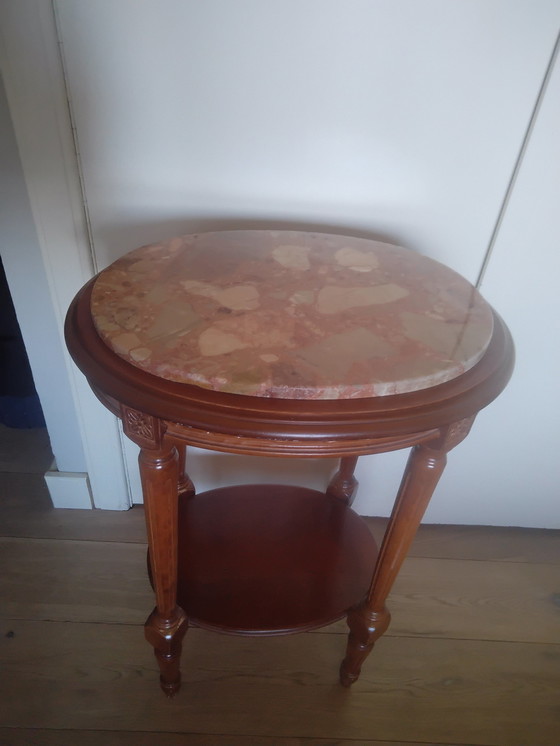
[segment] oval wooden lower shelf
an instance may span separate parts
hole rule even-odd
[[[179,559],[178,602],[194,625],[233,634],[258,635],[280,635],[321,627],[339,619],[367,593],[377,555],[375,542],[365,522],[343,503],[311,489],[278,485],[252,485],[221,488],[180,500],[179,517]]]

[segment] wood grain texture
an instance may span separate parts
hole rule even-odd
[[[442,560],[427,558],[409,558],[404,564],[390,600],[393,622],[390,634],[406,636],[413,634],[432,637],[465,638],[527,642],[560,642],[560,575],[557,565],[459,560]]]
[[[194,625],[214,630],[244,634],[283,634],[322,627],[346,616],[346,611],[359,603],[367,592],[378,550],[366,524],[340,500],[315,490],[273,485],[247,485],[217,489],[187,500],[181,500],[179,512],[179,567],[177,595],[178,603]]]
[[[393,636],[418,636],[537,642],[557,642],[559,637],[559,574],[557,565],[511,562],[485,562],[469,560],[448,560],[409,557],[405,562],[388,601],[393,619],[388,633]],[[16,619],[142,624],[154,599],[145,571],[146,549],[144,545],[109,542],[39,540],[0,538],[0,562],[4,571],[0,576],[0,597],[3,616]],[[346,622],[342,621],[323,629],[323,633],[347,633]]]
[[[397,745],[394,741],[299,738],[284,738],[243,735],[237,736],[218,734],[207,735],[192,733],[165,733],[124,731],[120,732],[102,730],[94,731],[27,729],[14,729],[0,728],[0,743],[6,746],[88,746],[427,746],[418,742],[401,742]],[[455,744],[438,744],[438,746],[463,746]]]
[[[0,725],[7,727],[125,730],[243,735],[284,738],[362,739],[428,743],[511,744],[517,746],[556,746],[560,723],[557,698],[560,645],[385,637],[377,644],[375,665],[366,667],[351,692],[338,687],[335,674],[340,654],[340,637],[313,633],[281,638],[233,638],[193,629],[185,639],[184,695],[168,702],[153,685],[156,663],[135,626],[101,625],[18,621],[1,624],[0,652],[4,674],[0,683]]]
[[[444,525],[427,524],[420,527],[410,551],[410,556],[420,557],[445,558],[535,563],[547,563],[560,564],[560,530],[511,527]],[[367,520],[374,532],[381,531],[385,519],[369,518]]]
[[[146,527],[143,506],[137,506],[127,511],[54,509],[43,476],[36,474],[14,474],[0,473],[0,537],[24,537],[46,539],[65,539],[108,542],[113,541],[146,543]]]
[[[20,536],[61,534],[67,541],[12,539],[3,542],[0,606],[16,617],[0,623],[0,743],[12,746],[181,746],[389,746],[485,744],[495,746],[559,746],[560,718],[557,703],[560,663],[557,596],[560,532],[480,527],[422,526],[410,555],[405,563],[389,600],[394,624],[379,644],[360,680],[346,697],[336,683],[336,667],[344,648],[345,623],[325,628],[325,632],[271,640],[245,640],[190,630],[185,647],[184,692],[175,702],[165,702],[154,685],[157,665],[143,639],[141,626],[152,597],[145,573],[145,544],[143,509],[121,513],[94,511],[54,511],[41,503],[40,482],[22,478],[0,501],[0,532],[6,532],[5,516],[12,516],[11,529]],[[370,519],[375,534],[385,521]],[[525,641],[505,644],[499,635]],[[525,643],[530,632],[539,644]],[[132,625],[115,624],[115,615]]]
[[[180,664],[182,641],[188,627],[188,621],[184,612],[177,604],[177,566],[179,457],[176,449],[168,443],[161,441],[161,423],[154,418],[144,418],[141,414],[139,422],[135,419],[139,414],[134,412],[134,418],[125,425],[125,431],[131,438],[133,432],[138,434],[136,442],[142,446],[139,458],[148,536],[151,577],[156,599],[156,606],[145,623],[145,637],[153,647],[160,669],[160,685],[166,696],[171,697],[179,690],[181,681]],[[150,437],[155,441],[150,446]]]
[[[142,625],[153,602],[153,595],[146,574],[146,550],[145,545],[96,542],[57,541],[51,540],[3,538],[0,542],[0,562],[4,571],[0,577],[0,595],[4,617],[33,619],[50,619],[62,621],[120,622]]]
[[[79,510],[53,509],[42,475],[33,474],[0,474],[0,536],[85,540],[89,541],[147,543],[143,505],[138,505],[127,511]],[[556,530],[504,527],[474,526],[458,526],[425,524],[420,526],[409,553],[410,557],[423,557],[546,563],[560,564],[560,531]],[[388,519],[367,517],[366,521],[380,545]]]
[[[340,681],[343,686],[349,687],[358,679],[363,664],[371,652],[375,643],[389,626],[391,617],[386,605],[386,601],[409,550],[426,508],[446,464],[446,452],[444,444],[438,444],[438,449],[434,450],[428,445],[417,445],[410,452],[407,464],[378,556],[367,597],[357,606],[350,610],[347,619],[349,631],[346,653],[340,668]],[[442,441],[448,439],[442,435]]]

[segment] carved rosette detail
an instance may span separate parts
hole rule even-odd
[[[153,417],[151,418],[142,413],[131,410],[129,410],[126,414],[127,425],[129,430],[134,433],[150,440],[154,439]]]
[[[123,406],[122,407],[122,414],[123,428],[125,433],[129,438],[142,447],[157,447],[161,438],[161,431],[160,422],[157,418],[139,411]]]

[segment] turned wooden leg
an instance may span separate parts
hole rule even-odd
[[[143,490],[153,583],[156,597],[156,607],[145,623],[145,638],[153,645],[160,669],[160,685],[167,696],[173,696],[180,687],[180,665],[181,643],[188,626],[186,615],[176,603],[177,569],[178,501],[178,456],[175,447],[164,442],[158,449],[142,448],[139,459]]]
[[[176,446],[178,454],[178,472],[179,476],[178,481],[178,494],[187,498],[194,497],[196,493],[196,491],[193,483],[186,471],[186,456],[187,446],[181,445]]]
[[[447,449],[433,450],[427,446],[419,445],[412,450],[380,551],[368,595],[362,604],[348,614],[349,635],[346,656],[341,664],[340,679],[343,686],[349,686],[358,679],[362,664],[371,651],[375,642],[386,630],[390,621],[390,615],[385,606],[386,599],[408,551],[426,508],[445,466]]]
[[[438,438],[428,443],[415,446],[410,455],[378,557],[369,591],[365,600],[348,614],[349,635],[346,656],[341,664],[340,679],[343,686],[349,686],[359,677],[361,666],[371,651],[375,642],[388,628],[390,617],[385,602],[409,549],[428,504],[446,465],[447,453],[467,436],[476,416],[472,416],[441,428]]]
[[[354,471],[358,460],[358,456],[342,457],[339,469],[331,480],[327,488],[326,494],[331,497],[341,500],[350,506],[352,503],[357,493],[358,483],[354,475]]]

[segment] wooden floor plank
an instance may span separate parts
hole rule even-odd
[[[185,642],[183,691],[170,703],[158,692],[156,668],[151,650],[144,641],[141,626],[154,601],[145,574],[145,527],[142,507],[126,512],[53,510],[41,475],[0,474],[0,534],[8,538],[0,543],[0,606],[13,617],[0,625],[0,743],[9,746],[177,746],[397,746],[484,744],[488,746],[559,746],[560,648],[558,578],[560,531],[460,526],[422,526],[390,600],[393,621],[389,633],[379,641],[358,683],[349,693],[336,685],[336,672],[344,647],[344,622],[315,634],[267,640],[231,638],[191,629]],[[386,520],[365,519],[379,537]]]
[[[143,507],[139,505],[128,511],[73,510],[53,509],[43,477],[38,474],[0,474],[0,536],[146,543],[146,534]],[[410,556],[422,557],[545,563],[560,564],[560,530],[469,526],[422,525],[411,548]],[[379,542],[382,538],[387,519],[367,517],[367,522]]]
[[[405,563],[388,602],[393,618],[389,633],[398,636],[421,636],[533,642],[560,642],[560,607],[558,593],[559,570],[557,565],[409,558]],[[0,595],[3,616],[17,619],[142,624],[153,606],[153,595],[147,579],[145,547],[138,544],[3,538],[0,542]],[[346,632],[345,622],[326,628],[326,632]]]
[[[127,511],[54,509],[43,476],[36,474],[0,474],[0,536],[72,540],[109,541],[146,543],[145,521],[143,508],[139,506]]]
[[[107,622],[142,624],[155,603],[146,570],[146,549],[144,545],[128,543],[4,538],[0,540],[0,565],[4,570],[0,577],[0,597],[4,617],[86,622]]]
[[[549,563],[560,564],[560,530],[508,527],[445,525],[426,524],[420,526],[409,555],[419,557],[464,559],[481,560],[492,560],[533,563]],[[366,519],[374,524],[379,523],[382,532],[382,519]]]
[[[112,731],[95,731],[73,730],[69,731],[36,729],[16,729],[0,728],[0,743],[4,746],[427,746],[418,742],[390,741],[300,738],[257,737],[245,735],[237,736],[218,734],[209,735],[190,733],[118,732]],[[436,746],[463,746],[462,744],[439,744]]]
[[[559,565],[418,558],[408,558],[403,565],[388,602],[393,616],[390,634],[403,636],[418,635],[436,637],[481,639],[528,642],[560,642],[560,597],[558,593],[560,578]]]
[[[425,639],[383,638],[369,660],[357,685],[346,691],[335,682],[341,653],[338,636],[312,633],[290,637],[257,639],[231,638],[191,629],[184,642],[184,687],[174,700],[167,700],[158,689],[155,660],[136,629],[125,625],[99,625],[34,622],[1,623],[0,654],[4,674],[0,682],[0,725],[4,727],[174,732],[277,738],[353,739],[407,742],[533,746],[557,746],[560,721],[558,698],[560,646],[533,644]]]
[[[49,436],[46,427],[28,428],[20,428],[8,427],[0,423],[0,472],[25,473],[43,474],[50,468],[54,458],[51,450]]]

